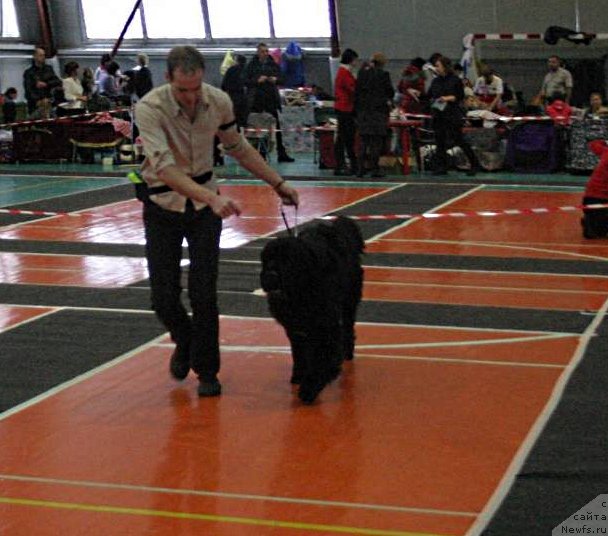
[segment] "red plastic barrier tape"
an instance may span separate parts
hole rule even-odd
[[[376,220],[391,220],[416,218],[433,219],[444,218],[449,217],[453,218],[474,217],[490,217],[516,215],[537,215],[566,212],[574,212],[584,210],[591,210],[604,209],[608,208],[608,203],[606,204],[599,204],[568,206],[531,208],[525,209],[510,209],[494,210],[472,211],[427,213],[413,214],[356,215],[348,216],[352,219],[361,221]],[[98,214],[83,212],[70,213],[66,212],[36,211],[13,209],[0,209],[0,214],[19,215],[47,216],[51,217],[62,216],[78,217],[79,216],[99,216]],[[276,219],[275,217],[257,216],[243,216],[244,219]],[[132,217],[121,215],[110,215],[103,217],[112,218]],[[337,216],[320,216],[319,219],[332,219]]]
[[[0,128],[5,128],[32,125],[42,123],[48,123],[51,121],[59,121],[64,122],[67,120],[77,120],[99,116],[106,114],[112,114],[117,113],[128,112],[132,109],[128,107],[113,109],[113,110],[82,114],[57,118],[26,120],[10,123],[0,124]]]

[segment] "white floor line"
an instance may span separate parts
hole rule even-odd
[[[366,240],[366,243],[371,243],[376,241],[387,235],[395,232],[400,229],[405,227],[421,219],[420,217],[415,217],[390,228]],[[462,199],[483,188],[486,185],[479,185],[472,188],[466,192],[443,203],[426,212],[427,213],[433,213],[453,203]]]
[[[525,245],[532,246],[539,245],[544,246],[548,245],[557,246],[562,246],[588,248],[598,249],[599,248],[608,248],[608,244],[600,244],[596,243],[592,244],[574,243],[557,243],[553,242],[549,243],[545,242],[526,242]],[[377,241],[386,242],[409,242],[414,241],[410,239],[392,238],[384,238]],[[493,244],[510,245],[519,245],[522,243],[516,242],[497,241]]]
[[[537,287],[533,288],[527,287],[503,287],[472,285],[449,284],[429,283],[422,283],[414,282],[408,283],[404,282],[378,281],[366,279],[365,283],[368,284],[388,286],[395,287],[395,286],[410,287],[424,287],[448,289],[468,289],[494,291],[533,292],[535,293],[539,292],[548,293],[566,294],[570,293],[579,295],[584,294],[591,294],[604,295],[608,294],[608,289],[604,291],[577,290],[567,289],[541,288]]]
[[[192,496],[281,503],[286,504],[296,504],[326,507],[339,507],[343,508],[393,512],[426,514],[463,517],[477,517],[477,512],[441,510],[429,508],[423,508],[338,501],[332,501],[291,497],[283,497],[201,490],[158,487],[139,485],[48,478],[20,475],[0,474],[0,480],[33,483],[37,483],[92,488],[136,491],[188,496]]]
[[[523,275],[534,277],[544,277],[549,276],[554,277],[575,278],[579,278],[583,277],[587,278],[608,279],[608,276],[593,274],[572,274],[545,272],[534,272],[518,271],[496,270],[468,269],[432,268],[434,267],[415,267],[380,265],[367,265],[363,264],[363,269],[375,269],[419,271],[442,272],[469,273],[490,274]]]
[[[487,248],[491,248],[520,251],[528,251],[542,253],[547,253],[555,255],[562,255],[575,258],[582,259],[608,262],[608,257],[604,257],[560,250],[556,250],[544,248],[528,247],[524,245],[518,246],[503,245],[499,243],[471,241],[441,240],[435,239],[414,239],[408,240],[403,240],[414,243],[437,244],[442,244],[464,246],[473,246]],[[542,259],[545,260],[561,260],[559,259]]]
[[[497,361],[440,357],[400,356],[389,356],[378,354],[362,354],[356,353],[355,360],[362,359],[375,359],[379,360],[383,359],[392,360],[415,361],[442,363],[450,363],[470,365],[484,365],[510,367],[539,368],[564,369],[566,365],[540,363],[508,361]]]
[[[608,299],[601,308],[580,338],[575,354],[556,383],[549,399],[522,443],[490,499],[475,522],[467,532],[465,536],[480,536],[508,494],[517,476],[524,464],[526,459],[560,401],[563,395],[569,380],[575,370],[582,360],[586,350],[597,328],[605,317],[608,310]]]
[[[29,318],[17,323],[12,324],[3,328],[0,328],[0,333],[4,334],[9,331],[32,322],[36,321],[45,317],[53,314],[62,310],[62,307],[47,307],[51,309],[51,310],[43,312],[35,317]],[[6,303],[1,305],[7,305]]]
[[[550,334],[536,336],[495,339],[455,341],[424,342],[414,343],[374,344],[356,344],[356,350],[393,349],[437,348],[482,346],[496,344],[506,344],[528,342],[552,340],[572,337],[568,335],[558,335]],[[227,351],[245,351],[258,352],[289,351],[289,347],[284,345],[222,345],[221,348]]]
[[[5,419],[53,396],[94,376],[119,364],[129,359],[141,351],[153,346],[160,340],[164,338],[167,334],[163,334],[142,345],[141,345],[118,357],[65,382],[52,388],[45,392],[5,411],[0,414],[0,421]]]

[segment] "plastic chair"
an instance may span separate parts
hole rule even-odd
[[[436,151],[436,142],[435,133],[433,129],[429,127],[421,127],[423,126],[413,129],[413,134],[411,139],[412,145],[416,160],[418,172],[420,174],[425,172],[425,161],[432,162],[434,156]]]
[[[247,120],[247,126],[244,133],[245,137],[260,153],[264,159],[269,160],[269,154],[272,150],[274,146],[273,139],[276,127],[276,119],[272,114],[265,112],[259,113],[249,113]]]

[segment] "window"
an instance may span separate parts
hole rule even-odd
[[[167,0],[144,0],[143,4],[147,35],[148,38],[196,38],[201,39],[205,37],[205,30],[202,10],[200,0],[179,0],[179,9],[172,7],[178,3],[173,0],[170,7],[167,4]]]
[[[268,5],[266,0],[207,0],[208,4],[212,35],[215,38],[260,37],[270,37],[270,28],[268,12]]]
[[[12,38],[20,36],[14,4],[14,0],[2,0],[1,9],[1,19],[2,23],[1,32],[1,37]]]
[[[125,36],[126,39],[231,39],[302,38],[328,38],[330,33],[329,10],[327,0],[306,0],[294,8],[295,0],[143,0]],[[81,0],[86,36],[90,39],[117,39],[133,8],[134,1],[120,0]]]
[[[134,3],[123,0],[81,0],[85,23],[86,36],[91,39],[117,39],[119,36],[133,8]],[[134,17],[124,39],[143,38],[143,32],[140,13],[138,12]]]
[[[273,19],[276,37],[288,38],[291,37],[330,37],[330,25],[327,0],[307,0],[304,3],[300,4],[301,8],[295,9],[293,0],[272,0],[272,5]]]

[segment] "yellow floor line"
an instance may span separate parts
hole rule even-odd
[[[230,516],[226,516],[136,508],[131,508],[107,505],[101,505],[61,502],[8,497],[0,497],[0,504],[4,504],[81,511],[119,514],[126,515],[159,517],[222,523],[231,523],[245,525],[302,530],[331,532],[373,536],[445,536],[435,534],[389,530],[363,528],[343,526],[292,522]]]

